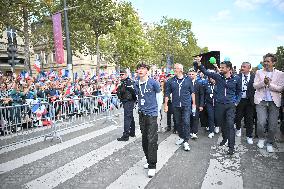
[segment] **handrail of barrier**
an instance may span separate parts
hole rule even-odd
[[[94,118],[94,115],[101,116],[106,119],[106,121],[110,120],[116,123],[118,123],[114,120],[112,111],[116,108],[120,108],[120,103],[116,95],[102,95],[98,96],[90,96],[81,98],[75,97],[74,98],[58,99],[52,102],[42,102],[11,106],[4,106],[0,107],[0,131],[2,136],[0,136],[0,149],[9,145],[40,137],[44,137],[44,141],[48,138],[56,139],[62,142],[63,140],[60,131],[74,127],[74,123],[78,124],[78,122],[86,122],[86,118],[90,119]],[[16,138],[16,142],[14,142],[14,138]],[[9,141],[6,143],[2,141]]]

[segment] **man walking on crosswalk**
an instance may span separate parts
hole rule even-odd
[[[161,104],[159,106],[157,98],[161,92],[160,86],[158,82],[153,79],[148,77],[149,66],[141,62],[137,67],[139,78],[134,87],[137,95],[138,95],[138,100],[139,122],[140,128],[142,135],[142,147],[148,163],[144,165],[144,168],[148,169],[148,177],[153,177],[156,172],[157,155],[158,145],[158,132],[157,134],[158,129],[157,118],[158,114]]]
[[[172,102],[174,109],[174,115],[176,122],[177,127],[179,136],[180,137],[176,143],[178,145],[183,145],[185,151],[190,151],[189,142],[188,144],[190,129],[190,117],[192,110],[196,110],[194,87],[192,83],[192,79],[184,75],[183,70],[183,64],[174,64],[175,75],[172,79],[168,81],[166,88],[166,94],[165,98],[164,111],[167,112],[168,110],[167,102],[171,94],[172,96]]]

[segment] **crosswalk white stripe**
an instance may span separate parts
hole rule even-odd
[[[55,153],[68,148],[96,137],[104,134],[113,130],[117,129],[119,126],[111,125],[111,126],[92,132],[61,143],[49,147],[32,153],[13,160],[0,164],[0,174],[13,170],[22,166],[26,164],[28,164],[43,158],[47,156]]]
[[[20,144],[13,145],[3,148],[0,149],[0,154],[6,153],[12,151],[25,147],[41,142],[42,142],[44,137],[41,137],[27,141],[23,143],[18,143]],[[99,118],[95,120],[93,120],[89,122],[79,124],[72,128],[69,128],[65,130],[59,131],[60,135],[64,135],[70,133],[78,131],[95,125],[93,124],[97,121],[102,120],[107,118],[103,117],[103,118]],[[115,114],[114,116],[120,115],[122,113],[117,113],[119,114]]]
[[[147,172],[143,167],[143,166],[146,162],[146,158],[145,157],[137,163],[122,175],[116,180],[107,187],[109,189],[126,189],[143,188],[146,186],[151,179],[147,177]],[[179,147],[180,146],[175,145],[175,141],[179,138],[178,137],[177,135],[172,134],[170,136],[160,143],[158,150],[158,155],[157,153],[158,159],[157,163],[156,172],[157,172],[166,164],[169,159],[175,152]]]
[[[227,147],[223,147],[211,146],[213,147],[210,147],[217,151],[211,155],[215,158],[214,159],[210,159],[210,163],[203,181],[201,189],[209,189],[207,188],[214,189],[223,189],[221,188],[228,189],[226,188],[235,189],[243,189],[243,184],[242,173],[240,169],[240,163],[241,157],[240,159],[241,154],[245,152],[247,150],[241,143],[241,137],[236,137],[236,143],[235,148],[236,146],[237,152],[231,157],[227,156],[229,155],[224,155],[227,151]],[[218,145],[221,140],[221,136],[220,134],[218,141],[219,141],[217,145]]]
[[[36,189],[40,188],[42,189],[46,189],[53,188],[73,177],[77,174],[81,172],[85,169],[90,167],[94,165],[105,158],[111,155],[115,152],[119,150],[141,137],[141,133],[137,132],[136,138],[130,138],[130,140],[125,142],[120,142],[116,140],[109,143],[78,158],[72,161],[57,169],[25,184],[25,188]]]

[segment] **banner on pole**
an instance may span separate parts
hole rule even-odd
[[[61,13],[57,13],[52,16],[53,26],[54,41],[55,53],[56,63],[60,64],[64,63],[64,56],[63,41],[62,34],[61,17]]]
[[[166,73],[169,74],[172,69],[173,71],[174,65],[174,63],[173,56],[169,54],[167,54],[167,55],[166,59],[167,57],[166,62]]]

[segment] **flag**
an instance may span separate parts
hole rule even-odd
[[[56,73],[53,71],[52,70],[49,74],[49,77],[56,77]]]
[[[60,69],[58,74],[60,78],[61,77],[64,78],[65,77],[69,77],[69,70],[65,69]]]
[[[43,114],[44,116],[47,112],[46,106],[42,104],[36,103],[38,104],[35,104],[32,108],[32,112],[36,114],[37,118],[41,118]]]
[[[72,94],[74,91],[74,86],[69,86],[67,89],[65,94],[68,95]]]
[[[64,56],[63,41],[62,34],[61,17],[61,13],[57,13],[57,14],[52,15],[53,27],[54,40],[55,54],[56,63],[61,64],[65,63],[64,62]]]
[[[20,75],[20,79],[22,80],[23,79],[28,79],[29,77],[29,73],[25,71],[22,71]]]
[[[96,80],[97,78],[95,74],[91,77],[91,80]]]
[[[90,73],[87,71],[86,73],[83,69],[83,79],[85,80],[89,80],[90,78],[89,77]]]
[[[40,66],[40,62],[37,58],[37,60],[35,60],[34,67],[38,73],[39,73],[41,69]]]

